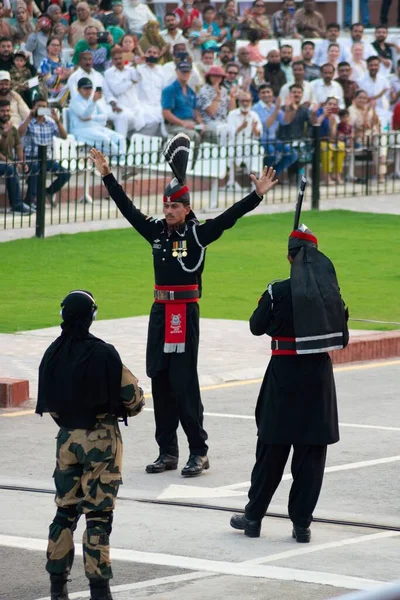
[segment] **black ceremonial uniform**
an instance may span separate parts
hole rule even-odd
[[[207,454],[207,434],[203,427],[203,406],[201,400],[198,380],[197,367],[199,336],[199,308],[197,302],[187,304],[185,352],[165,353],[165,305],[155,302],[151,308],[148,334],[146,362],[147,374],[151,378],[156,422],[156,439],[162,453],[178,457],[177,427],[180,421],[187,436],[191,454],[203,456]],[[204,265],[206,247],[220,237],[225,230],[231,228],[238,219],[258,206],[262,199],[254,192],[235,204],[220,215],[200,225],[192,212],[189,214],[185,224],[177,230],[169,232],[165,219],[148,218],[134,206],[111,173],[103,179],[109,193],[124,216],[138,232],[148,241],[152,248],[155,279],[156,286],[197,286],[201,297],[201,277]],[[177,246],[184,251],[179,254],[174,250]]]

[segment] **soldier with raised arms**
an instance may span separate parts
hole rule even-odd
[[[185,134],[178,134],[167,145],[164,154],[175,176],[164,191],[164,219],[148,218],[132,203],[114,177],[103,155],[95,149],[91,149],[91,157],[103,178],[107,190],[124,216],[152,248],[155,278],[154,299],[150,315],[147,346],[147,375],[151,378],[155,420],[155,435],[159,450],[158,458],[146,467],[148,474],[177,469],[179,453],[177,435],[177,429],[180,422],[189,442],[189,458],[181,473],[184,477],[195,477],[209,468],[207,434],[203,426],[203,408],[200,393],[197,369],[199,338],[199,301],[202,291],[202,275],[207,247],[235,224],[238,219],[258,206],[267,192],[276,184],[275,173],[272,169],[264,169],[259,179],[251,175],[255,190],[215,218],[200,224],[190,206],[190,192],[185,182],[190,140]]]

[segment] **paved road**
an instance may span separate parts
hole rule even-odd
[[[156,600],[222,598],[257,599],[294,599],[304,596],[312,600],[322,600],[337,596],[349,589],[361,589],[398,578],[398,547],[400,532],[329,523],[314,523],[312,544],[305,546],[296,544],[290,537],[290,524],[286,518],[266,517],[261,539],[252,540],[229,528],[230,512],[185,506],[189,503],[236,509],[244,507],[255,445],[254,407],[259,384],[239,380],[207,386],[203,393],[210,444],[211,471],[194,480],[183,480],[178,471],[151,476],[144,472],[144,465],[156,456],[151,398],[147,400],[147,410],[124,429],[124,485],[121,489],[112,536],[115,564],[115,586],[122,586],[114,594],[117,600],[149,598]],[[400,528],[398,505],[400,486],[398,475],[400,419],[398,415],[398,390],[400,374],[400,360],[336,367],[341,427],[341,443],[330,447],[324,486],[315,517],[383,524]],[[43,571],[47,529],[54,510],[52,494],[0,490],[2,508],[0,518],[0,600],[36,600],[48,594],[47,578]],[[3,443],[0,470],[0,484],[14,484],[51,490],[56,427],[50,420],[25,413],[21,416],[0,416],[0,435]],[[276,494],[269,511],[285,515],[290,476],[287,469],[287,475]],[[71,591],[87,590],[79,555],[74,569]],[[181,435],[181,467],[187,459],[186,443]],[[180,503],[184,506],[142,502],[137,499]],[[88,597],[78,593],[74,598]],[[81,525],[76,540],[80,539]]]

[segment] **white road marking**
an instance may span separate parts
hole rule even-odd
[[[138,590],[176,583],[178,583],[201,579],[208,577],[217,576],[213,573],[204,572],[196,573],[198,572],[189,574],[168,576],[149,580],[142,581],[130,584],[124,584],[117,586],[111,586],[111,592],[114,593],[129,591],[134,590]],[[75,600],[83,598],[90,598],[90,592],[86,590],[78,592],[69,593],[70,600]],[[38,599],[41,600],[51,600],[50,596]]]
[[[111,559],[127,562],[165,566],[190,570],[246,577],[252,577],[285,581],[295,581],[325,585],[354,590],[369,590],[385,582],[332,573],[253,564],[244,562],[240,563],[203,559],[176,555],[146,552],[125,549],[111,548]],[[4,546],[45,552],[47,545],[47,540],[0,535],[0,546]],[[76,555],[82,555],[82,548],[77,546]]]
[[[293,557],[329,549],[335,548],[382,539],[400,536],[400,532],[387,531],[385,532],[376,533],[365,535],[360,535],[356,537],[334,542],[315,545],[304,546],[293,550],[282,552],[280,553],[246,561],[246,563],[257,564],[262,564]]]
[[[241,488],[248,488],[250,485],[250,481],[247,481],[214,488],[208,488],[195,486],[169,485],[156,499],[163,500],[178,498],[203,498],[208,497],[212,498],[221,497],[228,497],[234,495],[246,495],[247,491],[234,494],[231,492]],[[330,473],[367,467],[396,462],[400,461],[400,456],[393,456],[384,458],[332,466],[325,468],[325,474]],[[292,475],[289,473],[282,476],[282,481],[292,480]]]

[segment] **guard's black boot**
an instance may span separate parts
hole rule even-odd
[[[159,457],[152,463],[146,466],[146,473],[159,473],[163,472],[167,470],[176,470],[178,465],[178,457],[165,453],[160,453]]]
[[[310,528],[301,527],[299,526],[293,525],[292,536],[292,537],[296,539],[297,542],[302,543],[309,543],[311,538],[311,532]]]
[[[247,519],[245,515],[234,514],[231,518],[230,523],[231,527],[236,529],[243,530],[246,536],[254,538],[260,537],[261,525],[261,521],[255,520],[251,520]]]
[[[113,600],[111,593],[110,588],[109,580],[90,580],[90,591],[91,595],[90,600]]]
[[[194,477],[200,475],[203,471],[209,469],[210,467],[209,461],[207,456],[203,456],[192,454],[189,457],[188,461],[184,468],[182,469],[181,474],[184,477]]]
[[[50,589],[51,596],[51,600],[69,600],[67,585],[67,574],[55,575],[51,574],[50,577],[51,588]]]

